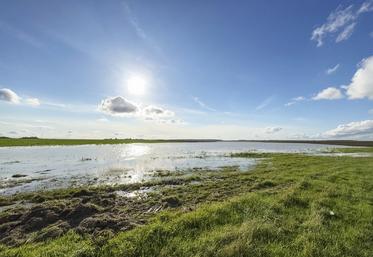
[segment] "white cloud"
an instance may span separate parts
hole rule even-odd
[[[40,103],[39,99],[35,98],[28,98],[25,100],[26,104],[33,106],[39,106],[40,104]]]
[[[372,39],[373,38],[373,31],[369,33],[369,35]]]
[[[301,96],[299,96],[292,99],[295,101],[302,101],[306,100],[305,97]]]
[[[352,34],[356,25],[356,22],[353,23],[345,27],[341,33],[337,36],[336,41],[338,43],[342,41],[347,40]]]
[[[193,97],[193,100],[203,108],[210,111],[215,111],[217,110],[209,106],[202,101],[197,97]]]
[[[145,117],[152,117],[150,118],[159,117],[172,117],[174,116],[174,112],[167,110],[164,109],[160,107],[149,105],[142,109],[142,112]]]
[[[325,23],[318,27],[314,29],[311,36],[311,40],[316,41],[318,47],[322,46],[325,38],[329,35],[333,35],[338,33],[336,40],[337,43],[347,39],[351,36],[357,23],[357,20],[361,14],[368,12],[373,11],[373,1],[366,1],[356,10],[353,5],[343,8],[340,6],[329,15]]]
[[[162,123],[170,123],[174,124],[176,123],[181,124],[175,119],[170,119],[175,116],[175,113],[171,111],[158,106],[150,105],[143,105],[132,102],[128,100],[121,96],[117,96],[110,98],[104,99],[100,104],[98,108],[101,112],[114,116],[130,117],[134,117],[139,118],[150,121],[156,121]]]
[[[267,127],[266,129],[265,127],[265,132],[268,134],[273,134],[278,132],[282,130],[284,128],[278,127]]]
[[[339,7],[328,16],[326,23],[320,26],[313,30],[312,34],[311,39],[317,41],[317,46],[319,47],[323,45],[323,41],[326,36],[330,33],[334,33],[347,24],[355,19],[355,15],[354,15],[352,10],[353,6],[351,5],[344,9],[341,9],[341,7]]]
[[[358,15],[359,14],[367,12],[373,11],[373,1],[371,0],[369,1],[367,1],[363,3],[358,11]]]
[[[330,75],[331,74],[335,73],[338,69],[340,66],[340,64],[338,64],[333,67],[329,68],[326,70],[326,74]]]
[[[32,106],[38,106],[41,104],[38,98],[29,98],[23,99],[10,89],[6,88],[2,88],[1,90],[0,88],[0,101],[11,102],[9,103],[20,104],[24,104]]]
[[[368,111],[369,114],[373,114],[373,109],[371,109],[369,110]]]
[[[290,102],[286,103],[285,106],[290,106],[296,104],[298,102],[307,100],[306,99],[306,98],[302,96],[297,96],[299,97],[292,98]]]
[[[118,97],[108,98],[103,100],[100,105],[99,108],[102,112],[107,113],[111,115],[123,116],[134,115],[139,111],[139,107],[135,104],[120,96],[116,96]]]
[[[343,95],[339,89],[334,87],[329,87],[321,91],[315,96],[311,99],[316,100],[334,100],[343,98]]]
[[[4,88],[0,89],[0,100],[3,101],[14,103],[16,104],[19,103],[21,98],[13,91],[7,88]]]
[[[358,99],[367,98],[373,100],[373,56],[371,56],[367,58],[362,60],[359,66],[359,68],[354,75],[352,79],[350,84],[346,87],[346,92],[348,96],[349,99]]]
[[[323,136],[328,137],[338,137],[355,136],[364,135],[368,134],[373,133],[373,120],[363,120],[365,121],[361,121],[351,122],[347,124],[342,124],[337,127],[337,128],[327,131],[323,134]]]

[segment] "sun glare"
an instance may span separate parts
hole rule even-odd
[[[146,86],[147,82],[143,77],[139,76],[131,76],[127,81],[127,88],[130,94],[137,95],[144,95],[146,91]]]

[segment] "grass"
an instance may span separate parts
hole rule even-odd
[[[169,188],[162,192],[163,197],[176,197],[182,206],[165,210],[149,220],[147,224],[128,231],[110,235],[106,233],[93,237],[71,231],[59,238],[37,243],[26,243],[17,247],[0,246],[0,256],[90,256],[94,257],[139,256],[299,256],[373,256],[373,158],[363,157],[356,158],[345,156],[341,157],[327,156],[313,156],[298,154],[271,154],[265,158],[250,172],[225,171],[221,173],[199,174],[201,185],[187,185],[180,190]],[[196,206],[190,210],[185,207]]]

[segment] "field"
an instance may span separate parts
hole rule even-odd
[[[0,198],[0,205],[10,208],[0,214],[0,256],[148,256],[367,256],[373,256],[373,157],[327,156],[317,156],[302,154],[241,153],[236,156],[261,159],[259,163],[253,170],[243,172],[229,166],[221,172],[194,170],[187,174],[181,173],[156,172],[153,181],[143,184],[109,187],[95,187],[57,190]],[[371,148],[345,148],[332,151],[344,153],[372,152]],[[138,193],[132,198],[118,196],[117,192]],[[30,208],[12,208],[12,204],[21,202]]]

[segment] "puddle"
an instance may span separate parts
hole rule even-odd
[[[123,190],[115,191],[115,193],[116,195],[121,197],[132,198],[146,198],[148,193],[151,192],[155,191],[154,190],[153,188],[143,188],[145,189],[141,189],[128,192],[129,191],[121,191]]]
[[[350,157],[373,157],[373,153],[364,153],[358,152],[360,153],[314,153],[310,155],[319,156],[334,156],[341,157],[345,156]]]

